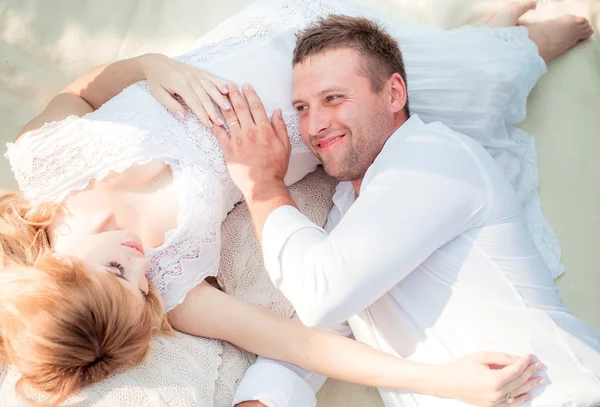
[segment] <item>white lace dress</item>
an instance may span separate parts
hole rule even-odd
[[[537,173],[535,151],[531,138],[512,126],[524,118],[527,94],[546,69],[524,28],[491,29],[470,27],[449,31],[394,20],[348,1],[288,0],[270,0],[256,3],[225,22],[199,41],[194,49],[176,59],[240,84],[246,82],[254,85],[269,115],[275,108],[282,108],[293,148],[288,182],[292,183],[315,169],[317,163],[301,140],[298,130],[298,122],[291,104],[291,57],[297,31],[316,19],[330,13],[368,16],[380,20],[398,41],[404,54],[411,110],[426,121],[439,121],[480,141],[497,160],[516,188],[526,212],[530,228],[541,252],[556,276],[562,272],[558,242],[541,213],[537,191]],[[16,144],[9,145],[7,155],[21,190],[33,201],[62,201],[69,192],[85,189],[91,180],[104,178],[111,171],[124,172],[133,164],[160,160],[170,165],[179,200],[178,227],[167,234],[163,245],[146,251],[152,263],[149,276],[160,291],[168,311],[181,303],[188,291],[207,277],[216,275],[219,267],[220,226],[227,214],[242,197],[228,175],[220,148],[212,133],[189,113],[183,121],[177,120],[153,98],[146,83],[140,82],[129,87],[96,111],[81,118],[72,116],[27,134]],[[207,357],[203,363],[207,382],[215,382],[219,357]],[[215,386],[209,385],[204,396],[208,398]],[[206,352],[212,351],[207,340]]]

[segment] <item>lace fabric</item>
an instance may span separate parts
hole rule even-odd
[[[153,265],[149,275],[160,290],[168,310],[180,303],[188,291],[208,276],[219,274],[218,280],[226,292],[285,315],[292,314],[291,306],[272,286],[262,267],[262,260],[244,204],[238,205],[221,227],[226,215],[242,197],[229,178],[220,148],[214,136],[188,111],[185,121],[178,121],[152,97],[146,82],[141,82],[128,88],[97,111],[80,118],[73,116],[25,135],[18,144],[10,145],[7,155],[21,189],[32,200],[62,201],[70,192],[85,189],[91,180],[126,171],[132,164],[160,160],[171,166],[179,197],[178,228],[168,233],[163,246],[146,251]],[[545,69],[522,28],[489,29],[485,28],[447,31],[396,21],[377,14],[401,45],[406,63],[411,109],[426,121],[441,121],[453,129],[476,138],[490,151],[512,182],[524,207],[528,223],[540,250],[556,275],[561,272],[559,245],[539,207],[535,150],[531,137],[512,126],[525,114],[525,100],[531,88]],[[231,70],[232,79],[246,79],[252,74],[268,96],[264,101],[268,111],[289,97],[291,78],[290,60],[295,30],[328,13],[376,14],[344,1],[278,0],[260,2],[227,21],[201,40],[195,49],[176,59],[200,67],[210,67],[217,74]],[[252,357],[218,341],[188,337],[182,334],[175,339],[156,339],[151,358],[140,367],[111,382],[92,386],[89,394],[106,395],[113,405],[131,406],[146,397],[142,405],[226,405]],[[324,222],[331,195],[322,173],[315,173],[304,183],[300,183],[294,198],[317,223]],[[299,134],[298,120],[287,101],[283,113],[293,147],[293,158],[305,157],[307,150]],[[253,54],[262,49],[272,58],[263,71],[235,73],[251,64]],[[9,370],[0,392],[0,400],[14,406],[10,390],[16,379],[16,373]],[[314,161],[302,158],[296,164],[303,175],[314,169]],[[179,364],[188,363],[196,373],[178,379]],[[162,369],[173,372],[173,381],[185,384],[169,387],[169,374],[163,378]],[[77,405],[105,405],[99,396]],[[277,57],[287,63],[283,78]],[[240,61],[233,69],[228,58]],[[282,78],[282,85],[273,78]]]

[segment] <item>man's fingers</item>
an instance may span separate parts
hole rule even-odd
[[[286,125],[282,117],[282,113],[281,109],[276,109],[273,113],[271,122],[276,133],[276,134],[284,145],[289,151],[289,139]]]
[[[253,88],[248,84],[244,84],[242,87],[244,95],[247,101],[252,117],[254,121],[257,125],[264,125],[268,123],[268,117],[265,110],[261,100],[260,99]]]
[[[185,116],[185,110],[183,106],[172,96],[173,95],[161,86],[151,87],[152,92],[157,100],[172,114],[181,121]]]
[[[219,142],[223,149],[225,156],[227,156],[228,149],[229,149],[230,138],[223,126],[214,126],[211,130]]]
[[[250,112],[246,100],[240,92],[238,88],[235,84],[228,84],[229,94],[229,98],[238,121],[242,128],[253,125],[254,123]]]

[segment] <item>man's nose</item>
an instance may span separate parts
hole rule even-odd
[[[318,135],[323,131],[329,129],[331,126],[331,120],[330,113],[327,109],[319,108],[310,108],[308,116],[308,130],[310,135],[314,136]]]

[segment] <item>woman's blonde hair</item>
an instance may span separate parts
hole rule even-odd
[[[50,249],[50,245],[48,237],[47,230],[60,205],[52,203],[45,203],[33,205],[27,201],[20,192],[9,192],[0,195],[0,254],[2,261],[2,265],[17,265],[32,266],[43,252]]]
[[[16,391],[23,400],[33,405],[56,406],[89,385],[102,380],[114,373],[141,363],[149,352],[153,333],[171,333],[160,295],[151,283],[145,305],[112,274],[90,270],[77,258],[56,258],[49,249],[45,228],[51,220],[52,207],[42,209],[26,206],[18,195],[10,196],[10,202],[0,197],[0,208],[5,230],[1,231],[3,266],[0,272],[0,361],[14,365],[22,376],[17,383]],[[37,402],[27,396],[32,389],[44,393],[44,402]]]

